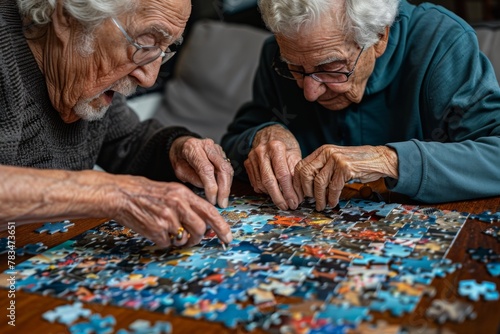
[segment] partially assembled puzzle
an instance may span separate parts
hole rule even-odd
[[[114,221],[107,222],[26,261],[17,266],[18,287],[26,291],[83,302],[104,304],[163,313],[170,313],[222,323],[231,328],[239,326],[248,330],[259,328],[271,332],[287,329],[289,333],[341,332],[367,325],[373,313],[387,311],[396,317],[414,311],[422,296],[435,293],[430,285],[434,277],[443,277],[459,266],[444,258],[468,217],[467,213],[359,200],[342,201],[337,208],[318,212],[314,210],[314,202],[305,202],[297,211],[278,210],[267,197],[231,197],[229,208],[218,210],[231,226],[234,241],[224,249],[213,231],[209,229],[200,245],[186,249],[160,249],[151,242]]]

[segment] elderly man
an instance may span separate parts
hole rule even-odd
[[[244,176],[243,163],[249,179],[256,191],[269,194],[280,209],[296,208],[305,196],[316,198],[316,209],[321,210],[327,205],[335,206],[346,182],[352,179],[367,183],[384,177],[388,188],[420,201],[431,202],[450,201],[500,195],[500,90],[491,63],[480,51],[474,30],[465,22],[444,8],[430,4],[414,5],[397,0],[261,0],[259,4],[264,21],[275,36],[265,43],[254,83],[253,101],[241,107],[221,144],[235,164],[236,176]]]
[[[231,241],[230,229],[213,205],[227,206],[233,171],[222,149],[211,140],[202,140],[184,128],[176,127],[164,128],[154,121],[140,122],[134,113],[127,108],[124,96],[133,92],[137,85],[148,87],[155,82],[161,64],[171,58],[183,32],[191,7],[189,0],[89,0],[84,2],[71,0],[52,1],[44,0],[0,0],[0,221],[4,224],[12,220],[18,224],[68,218],[99,217],[113,218],[149,238],[160,246],[177,245],[192,245],[198,243],[209,225],[225,243]],[[184,185],[166,180],[188,182],[205,189],[209,203],[196,195]],[[111,174],[91,170],[96,163]],[[143,176],[119,175],[114,174],[134,174]]]

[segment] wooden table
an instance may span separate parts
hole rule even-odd
[[[435,278],[432,284],[437,290],[436,298],[441,298],[465,300],[457,295],[459,280],[475,278],[480,282],[484,280],[495,282],[500,290],[500,278],[493,277],[487,273],[484,265],[470,258],[467,249],[481,247],[493,249],[496,253],[500,253],[500,242],[480,232],[491,226],[500,226],[500,223],[489,224],[468,219],[459,235],[448,256],[452,261],[462,263],[461,269],[443,278]],[[0,289],[0,333],[33,333],[56,334],[68,332],[65,326],[57,324],[51,324],[41,318],[41,314],[60,305],[69,304],[66,300],[18,291],[15,292],[15,298],[7,298],[8,290]],[[104,316],[111,314],[115,317],[117,322],[116,329],[124,328],[137,319],[145,319],[154,322],[160,320],[171,322],[174,333],[219,333],[217,334],[245,332],[241,329],[231,330],[220,324],[184,317],[130,309],[92,304],[85,304],[85,307]],[[478,318],[459,324],[447,322],[442,327],[457,333],[496,333],[500,328],[500,301],[481,301],[473,304]],[[16,246],[21,247],[29,243],[42,242],[50,248],[106,221],[105,219],[88,219],[84,220],[73,220],[76,224],[66,233],[58,233],[53,235],[39,234],[32,232],[43,224],[34,224],[16,227]],[[415,312],[400,318],[392,317],[386,313],[376,315],[375,319],[383,319],[390,323],[409,325],[421,328],[438,327],[435,323],[426,318],[424,314],[432,299],[423,297]],[[500,211],[500,197],[435,205],[421,205],[464,212],[479,213],[487,210]],[[415,204],[404,197],[387,191],[381,182],[369,183],[371,190],[380,192],[386,202]],[[351,185],[343,191],[343,198],[360,197],[360,185]],[[15,300],[15,328],[8,325],[7,310],[10,300]],[[248,185],[236,182],[232,189],[236,195],[253,194]],[[7,269],[7,256],[3,253],[0,257],[0,273]],[[31,255],[15,258],[16,265],[28,259]],[[7,237],[7,231],[2,231],[0,237]]]

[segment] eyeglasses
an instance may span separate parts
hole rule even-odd
[[[121,24],[114,18],[111,19],[114,23],[123,34],[128,42],[134,46],[137,49],[132,56],[132,59],[137,66],[143,66],[148,64],[154,61],[160,57],[162,57],[161,65],[165,63],[174,56],[177,51],[179,45],[175,44],[171,44],[164,52],[159,46],[153,45],[142,45],[138,43],[130,37]]]
[[[349,78],[354,72],[358,61],[365,47],[363,47],[357,57],[354,63],[352,70],[348,72],[330,71],[317,71],[308,73],[303,71],[293,70],[289,69],[288,65],[281,60],[279,54],[278,50],[275,55],[272,66],[277,73],[281,76],[288,79],[295,80],[303,79],[305,76],[309,76],[318,82],[323,83],[342,83],[347,82]]]

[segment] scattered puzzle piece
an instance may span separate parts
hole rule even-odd
[[[447,321],[451,321],[460,323],[464,321],[468,318],[471,319],[475,318],[474,310],[471,304],[459,301],[451,302],[444,300],[437,299],[433,300],[432,304],[426,311],[426,316],[436,321],[441,324]]]
[[[496,289],[496,285],[494,282],[484,281],[482,283],[478,283],[474,280],[463,280],[459,282],[459,294],[470,299],[474,301],[479,301],[481,296],[487,301],[498,300],[499,298],[499,293]]]
[[[94,314],[89,317],[89,322],[84,322],[75,324],[69,327],[71,334],[88,334],[92,333],[99,334],[108,334],[113,332],[116,321],[113,316],[100,317],[102,316],[98,314]]]
[[[494,213],[490,211],[485,211],[479,214],[474,214],[470,215],[471,220],[472,219],[476,219],[482,221],[482,222],[491,223],[500,221],[500,212],[498,212]]]
[[[67,228],[72,226],[75,224],[66,219],[65,221],[63,221],[52,223],[49,222],[44,224],[43,226],[37,229],[34,231],[38,233],[42,233],[46,232],[49,234],[53,234],[59,232],[67,232],[68,230]]]
[[[42,316],[44,319],[52,323],[57,322],[65,325],[69,325],[71,324],[81,317],[87,318],[91,315],[91,311],[82,307],[84,305],[80,302],[76,302],[73,304],[65,305],[57,307],[53,310],[45,312]]]

